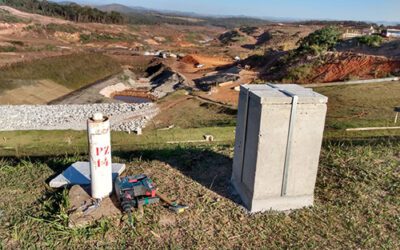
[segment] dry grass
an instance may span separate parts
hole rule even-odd
[[[190,248],[203,249],[240,248],[262,248],[277,249],[282,248],[345,249],[369,249],[373,248],[396,249],[399,245],[400,221],[398,216],[400,212],[399,184],[400,170],[398,166],[400,143],[387,142],[352,144],[338,144],[329,143],[324,146],[317,183],[315,207],[287,213],[266,213],[249,215],[237,203],[237,197],[232,195],[229,183],[233,147],[229,145],[186,147],[179,146],[157,147],[128,152],[114,152],[114,161],[128,163],[126,174],[131,174],[144,172],[153,177],[160,190],[172,197],[190,205],[190,210],[180,215],[173,214],[163,207],[146,207],[144,219],[136,221],[135,229],[130,228],[126,222],[126,218],[108,218],[82,229],[71,229],[66,227],[68,221],[66,209],[68,202],[65,191],[48,188],[46,184],[50,177],[61,171],[69,164],[83,158],[79,156],[27,158],[23,159],[7,158],[0,162],[0,238],[5,248],[153,248]]]
[[[31,62],[21,62],[1,69],[0,80],[2,83],[0,86],[0,91],[8,90],[23,86],[25,84],[29,84],[33,80],[49,79],[70,89],[74,90],[116,73],[120,70],[120,65],[111,58],[102,54],[90,53],[78,53],[69,55],[39,59]]]
[[[400,131],[386,131],[353,133],[345,132],[346,128],[364,127],[395,126],[394,121],[395,115],[394,108],[400,105],[400,83],[376,83],[378,84],[354,85],[313,88],[314,90],[329,97],[328,106],[328,110],[326,128],[326,136],[333,137],[387,136],[396,135],[400,135]]]

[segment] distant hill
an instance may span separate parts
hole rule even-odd
[[[39,0],[0,0],[0,4],[2,4],[24,11],[37,14],[48,16],[64,18],[64,19],[77,22],[90,22],[107,23],[120,24],[124,23],[124,19],[122,15],[118,12],[113,11],[111,12],[106,12],[87,6],[81,6],[77,4],[72,2],[65,4],[65,0],[63,4],[55,2],[51,2]]]
[[[152,12],[152,10],[141,7],[130,7],[120,4],[110,4],[106,5],[99,5],[93,6],[102,11],[108,12],[112,12],[113,11],[126,14],[130,13],[139,12]]]
[[[187,25],[209,25],[227,28],[232,28],[246,26],[263,25],[270,22],[262,19],[242,16],[217,16],[203,15],[191,12],[186,12],[143,8],[143,7],[128,6],[120,4],[110,4],[106,5],[99,5],[93,6],[102,11],[109,12],[113,11],[123,13],[128,23],[135,24],[146,24],[151,25],[164,24]]]
[[[72,1],[62,1],[60,2],[55,2],[61,5],[65,5],[78,4]]]

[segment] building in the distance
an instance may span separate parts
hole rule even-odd
[[[387,37],[393,37],[400,38],[400,30],[398,29],[387,29],[382,31],[382,36]]]
[[[342,34],[342,38],[345,39],[349,39],[357,37],[365,36],[370,35],[376,34],[379,32],[372,26],[368,27],[370,28],[360,29],[346,29],[346,31]]]

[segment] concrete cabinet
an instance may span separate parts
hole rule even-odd
[[[247,208],[252,212],[272,210],[280,211],[300,208],[313,205],[313,196],[316,179],[327,108],[327,102],[328,98],[313,91],[294,84],[264,84],[262,85],[242,85],[240,92],[234,158],[233,165],[232,182]]]

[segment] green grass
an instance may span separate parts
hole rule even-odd
[[[88,148],[87,143],[87,133],[84,131],[15,131],[11,132],[0,132],[0,156],[28,156],[77,154],[86,153]],[[205,127],[201,128],[184,129],[178,128],[167,130],[159,130],[145,131],[144,135],[140,136],[133,134],[128,135],[126,132],[112,132],[112,145],[115,150],[128,151],[137,148],[146,148],[155,146],[169,144],[166,142],[181,142],[202,140],[204,134],[209,134],[214,135],[215,139],[220,142],[233,142],[234,138],[234,127]]]
[[[289,69],[289,71],[283,80],[285,82],[291,82],[289,83],[301,81],[305,79],[310,76],[311,73],[313,72],[314,66],[313,64],[302,64],[304,65],[297,66]]]
[[[29,62],[25,62],[17,63],[2,69],[0,76],[0,91],[18,87],[33,80],[48,79],[74,90],[116,73],[120,70],[120,65],[110,57],[101,54],[91,53],[77,53],[75,54],[45,58]]]
[[[0,46],[0,52],[16,52],[17,50],[18,49],[14,46]]]
[[[51,33],[59,32],[74,33],[82,31],[82,30],[72,25],[68,24],[61,24],[51,23],[44,25],[46,24],[40,24],[36,23],[34,24],[28,25],[28,26],[24,28],[24,30],[29,31],[33,31],[41,34],[46,32]]]
[[[47,182],[75,161],[87,160],[87,136],[85,131],[34,131],[0,132],[0,231],[0,241],[4,248],[173,248],[262,248],[266,246],[271,249],[293,248],[332,249],[397,249],[400,244],[400,189],[399,180],[400,142],[398,133],[394,132],[388,137],[382,137],[386,132],[347,133],[343,131],[347,127],[389,124],[394,115],[391,107],[398,104],[400,89],[398,84],[377,84],[375,85],[315,88],[315,90],[330,97],[326,133],[323,145],[315,193],[315,206],[289,213],[277,213],[269,212],[250,215],[237,204],[239,197],[232,195],[229,187],[233,153],[234,127],[230,125],[220,126],[206,126],[217,122],[212,117],[220,115],[230,122],[233,115],[220,107],[204,103],[178,92],[160,101],[161,105],[176,105],[171,109],[164,111],[165,115],[157,118],[160,124],[145,130],[142,136],[117,132],[112,133],[113,162],[127,163],[126,175],[146,173],[153,178],[162,192],[189,205],[191,209],[178,216],[159,206],[145,208],[145,217],[140,220],[135,216],[136,224],[134,230],[128,226],[126,217],[106,218],[86,227],[72,229],[68,227],[68,190],[48,188]],[[217,142],[188,144],[188,140],[201,140],[204,134],[213,134]],[[173,130],[156,130],[157,126],[163,127],[172,123],[177,126]],[[182,142],[177,144],[169,144],[170,141]],[[371,135],[377,138],[364,138]]]
[[[234,202],[237,197],[230,195],[229,186],[233,149],[232,144],[193,146],[180,146],[172,145],[122,152],[114,151],[114,161],[127,163],[127,175],[144,172],[151,175],[161,191],[189,205],[191,209],[180,215],[173,214],[161,206],[146,207],[144,219],[136,220],[135,229],[130,228],[125,217],[106,218],[86,227],[77,229],[68,228],[68,199],[66,191],[51,189],[46,184],[50,177],[61,171],[71,163],[80,160],[85,160],[86,156],[52,156],[21,158],[3,158],[0,163],[0,240],[5,248],[149,248],[153,249],[166,248],[201,248],[240,248],[297,249],[301,248],[324,249],[397,249],[400,244],[400,215],[399,156],[400,146],[399,141],[384,141],[373,143],[324,143],[315,194],[315,207],[295,211],[288,214],[270,212],[250,215]]]
[[[158,101],[158,104],[165,106],[172,106],[165,111],[160,113],[156,119],[155,124],[149,124],[150,129],[156,127],[160,128],[172,125],[176,127],[185,128],[219,127],[236,126],[236,110],[211,103],[208,103],[197,99],[191,96],[185,95],[185,91],[178,91]]]
[[[119,34],[99,33],[92,33],[90,34],[80,34],[80,40],[82,43],[99,42],[131,42],[137,40],[137,37],[133,35],[129,34],[119,33]]]
[[[344,137],[375,136],[383,136],[400,135],[400,131],[383,131],[361,132],[344,132],[345,128],[400,126],[393,123],[395,115],[394,108],[400,105],[400,83],[376,83],[378,84],[355,85],[324,87],[313,88],[314,90],[329,97],[328,106],[326,137]]]
[[[0,10],[0,22],[13,23],[28,23],[29,21],[29,20],[17,17],[13,15],[9,12],[5,10],[1,9]]]

